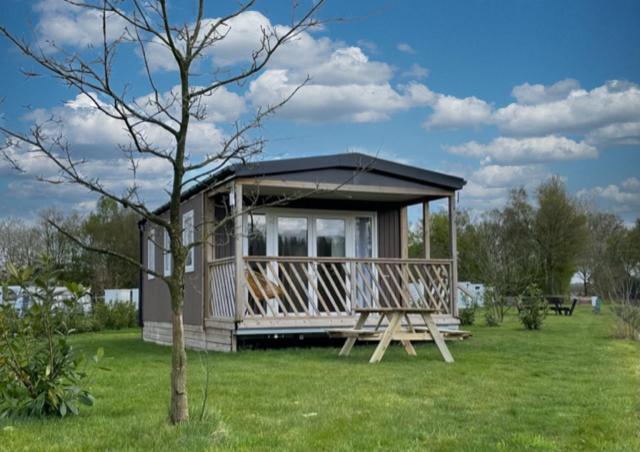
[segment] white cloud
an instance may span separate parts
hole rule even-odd
[[[514,103],[495,111],[494,116],[495,123],[503,133],[511,135],[534,136],[563,133],[584,133],[613,124],[635,121],[640,117],[640,88],[635,84],[614,80],[592,90],[574,89],[567,93],[565,98],[531,105],[527,104]]]
[[[518,187],[524,187],[529,193],[533,192],[538,185],[548,178],[550,174],[545,166],[540,164],[501,165],[489,164],[471,171],[462,171],[468,182],[460,194],[461,203],[464,207],[480,212],[503,207],[509,195],[509,191]]]
[[[360,39],[356,41],[356,43],[359,47],[364,49],[371,54],[377,54],[379,51],[377,44],[375,42],[364,39]]]
[[[530,184],[533,179],[538,180],[545,174],[544,166],[537,164],[531,165],[489,165],[483,166],[472,174],[471,179],[479,182],[488,187],[507,187]]]
[[[630,214],[636,217],[640,217],[640,181],[636,178],[628,178],[620,184],[612,184],[605,186],[597,186],[590,188],[581,190],[576,194],[582,198],[592,200],[599,204],[601,208],[611,211],[621,215]]]
[[[326,85],[310,83],[304,87],[277,113],[282,117],[299,121],[332,121],[373,122],[388,119],[392,113],[403,111],[416,106],[425,105],[432,99],[432,93],[423,85],[415,83],[399,86],[397,91],[389,83],[373,84],[360,84]],[[289,71],[284,69],[267,71],[251,83],[247,97],[255,105],[274,105],[289,95],[298,85],[297,81],[291,80]]]
[[[622,182],[622,187],[630,191],[640,191],[640,179],[639,179],[635,177],[632,177],[627,179]]]
[[[640,145],[640,122],[625,122],[623,123],[613,124],[590,131],[586,136],[586,141],[594,145],[605,147],[610,147],[620,145],[631,146]]]
[[[50,43],[54,43],[58,46],[64,46],[85,47],[101,43],[103,39],[102,30],[102,17],[99,11],[94,9],[77,7],[63,0],[42,0],[34,6],[35,11],[40,14],[38,22],[35,28],[38,43],[44,50],[51,49]],[[109,39],[115,39],[121,36],[125,31],[125,21],[116,15],[111,14],[107,16],[107,31]]]
[[[533,105],[565,99],[572,91],[580,89],[580,83],[573,79],[565,79],[548,86],[537,84],[532,85],[527,83],[513,87],[512,94],[516,99],[519,104]]]
[[[435,104],[432,105],[433,112],[423,124],[425,128],[458,128],[489,123],[491,120],[491,106],[484,101],[475,97],[459,98],[446,95],[438,95]]]
[[[26,119],[36,122],[46,124],[46,132],[51,137],[57,135],[63,136],[75,149],[75,155],[82,155],[100,159],[111,158],[120,155],[118,147],[129,144],[131,140],[123,122],[108,116],[99,110],[87,96],[81,93],[62,106],[51,109],[36,109]],[[236,119],[244,108],[244,101],[239,96],[224,89],[202,99],[207,112],[207,119],[203,121],[192,120],[187,141],[188,152],[194,157],[213,151],[219,147],[225,136],[214,122]],[[151,124],[142,124],[137,129],[145,138],[149,144],[164,152],[171,152],[174,148],[174,138],[162,128]],[[147,103],[151,96],[145,96],[135,99],[141,110],[151,111],[152,107]],[[165,100],[170,97],[169,93],[165,93],[160,96]],[[112,110],[107,104],[101,103],[102,108]],[[55,118],[55,122],[46,122],[51,117]],[[169,123],[169,118],[162,118]]]
[[[499,137],[486,144],[480,144],[473,141],[457,146],[452,146],[447,149],[455,154],[481,158],[485,162],[500,162],[504,163],[525,162],[535,162],[597,158],[598,152],[596,148],[583,142],[577,142],[565,137],[553,135],[543,137],[523,138],[515,138]]]
[[[409,44],[405,43],[400,43],[398,44],[397,45],[397,49],[401,52],[408,54],[416,54],[416,52]]]
[[[405,77],[409,77],[415,79],[422,79],[427,77],[429,73],[428,69],[425,68],[416,63],[414,63],[409,69],[402,74]]]

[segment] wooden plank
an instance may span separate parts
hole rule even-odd
[[[295,309],[295,304],[288,292],[288,291],[280,278],[278,269],[275,262],[270,261],[266,264],[271,274],[277,281],[277,283],[282,290],[281,291],[285,297],[289,305],[294,312],[298,312],[296,308]]]
[[[343,268],[344,274],[342,275],[333,264],[326,264],[333,269],[333,274],[342,286],[344,291],[344,295],[342,297],[340,291],[335,283],[334,279],[331,275],[331,273],[326,265],[322,264],[324,271],[331,286],[335,294],[337,294],[339,303],[339,309],[344,312],[348,312],[350,301],[349,303],[350,296],[349,292],[345,287],[345,282],[341,276],[347,277],[346,269]]]
[[[388,279],[390,276],[387,270],[387,275],[383,270],[383,265],[389,266],[391,264],[385,263],[381,263],[376,266],[377,272],[379,277],[383,282],[387,290],[382,292],[380,295],[387,294],[393,301],[395,308],[391,307],[389,308],[392,309],[398,308],[402,306],[402,304],[396,296],[394,291],[389,284]]]
[[[408,259],[408,234],[409,230],[408,219],[408,209],[406,206],[401,208],[400,213],[400,237],[401,259]]]
[[[275,298],[278,304],[283,311],[283,315],[287,315],[287,309],[286,307],[278,295],[279,291],[277,287],[273,284],[268,275],[265,268],[260,263],[256,263],[258,269],[262,275],[263,279],[269,287],[271,294],[276,295]],[[296,309],[293,305],[291,309]],[[267,296],[265,300],[269,299]]]
[[[430,218],[429,201],[427,200],[422,203],[423,211],[423,217],[422,221],[423,229],[423,255],[424,259],[430,259],[430,231]]]
[[[328,287],[324,281],[324,276],[323,278],[319,269],[325,265],[316,263],[313,267],[315,270],[316,280],[319,281],[330,301],[335,310],[334,312],[339,312],[345,310],[341,308],[342,304],[341,302],[339,307],[335,301],[331,291]],[[330,279],[332,277],[326,276]],[[325,273],[326,275],[326,270]]]
[[[397,329],[400,325],[402,317],[402,314],[398,312],[394,312],[390,314],[391,318],[387,327],[384,331],[379,343],[370,359],[369,363],[375,363],[380,362]]]
[[[454,360],[442,336],[439,331],[437,326],[430,314],[426,313],[427,314],[423,314],[423,318],[436,345],[445,361],[445,362],[453,364]]]
[[[352,348],[355,343],[356,339],[355,337],[349,337],[346,341],[339,353],[339,356],[348,356]],[[360,315],[355,325],[354,329],[357,330],[362,329],[369,315],[368,311],[360,314]]]
[[[307,298],[306,302],[302,296],[299,297],[300,303],[304,308],[306,313],[310,315],[310,299],[312,295],[309,291],[309,285],[308,276],[305,284],[300,276],[300,275],[296,266],[297,262],[292,262],[288,264],[292,274],[298,282],[301,289],[304,288],[306,289],[304,293],[306,294]],[[308,262],[304,262],[303,265],[308,265]],[[295,284],[293,287],[296,288]]]
[[[218,329],[235,330],[235,321],[227,321],[220,319],[211,318],[205,320],[205,331],[207,328]]]
[[[304,306],[303,299],[291,277],[289,275],[286,266],[281,262],[277,262],[279,273],[283,274],[285,278],[288,282],[295,295],[302,305]],[[309,314],[308,306],[305,306],[303,313]],[[288,299],[294,307],[295,304],[290,297]],[[288,265],[291,267],[293,264]],[[298,279],[299,282],[299,276]]]
[[[457,252],[457,241],[456,218],[455,191],[449,198],[449,210],[450,248],[450,255],[452,259],[450,277],[450,299],[451,297],[450,311],[454,316],[458,316],[457,299]]]
[[[253,185],[257,187],[270,187],[285,188],[305,190],[312,190],[316,192],[347,192],[366,193],[389,194],[421,196],[436,196],[443,197],[451,195],[451,191],[434,187],[417,188],[403,187],[377,186],[349,184],[335,183],[322,183],[286,180],[283,179],[243,178],[236,181],[245,185]]]
[[[417,314],[428,313],[434,313],[439,311],[427,308],[409,307],[402,307],[398,308],[388,307],[379,307],[377,308],[357,308],[356,312],[384,313],[397,312],[409,314],[413,313]]]
[[[242,184],[235,182],[233,194],[235,203],[234,210],[234,234],[235,256],[235,317],[236,321],[242,321],[247,296],[245,288],[244,266],[243,255],[243,189]]]

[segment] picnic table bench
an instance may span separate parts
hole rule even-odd
[[[416,351],[410,342],[415,341],[434,341],[444,360],[449,363],[454,361],[445,343],[445,336],[462,338],[468,336],[469,332],[457,332],[453,330],[439,330],[432,315],[439,312],[431,309],[408,307],[383,307],[379,308],[356,308],[355,312],[359,315],[354,327],[349,329],[336,329],[328,330],[328,334],[332,337],[347,338],[338,356],[348,356],[352,348],[357,340],[366,341],[377,341],[378,344],[369,362],[376,363],[380,361],[391,341],[400,341],[407,353],[411,356],[416,356]],[[379,314],[379,320],[373,330],[364,328],[367,320],[371,314]],[[419,315],[424,321],[426,326],[422,327],[413,325],[410,319],[410,314]],[[381,325],[385,319],[389,320],[386,326]],[[402,319],[406,320],[406,327],[402,326]]]
[[[561,315],[570,316],[572,315],[578,301],[577,297],[573,297],[571,305],[564,305],[565,296],[557,296],[553,295],[545,297],[551,308],[557,315]]]

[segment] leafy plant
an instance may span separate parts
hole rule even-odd
[[[548,311],[548,304],[540,288],[535,284],[531,284],[526,288],[524,293],[518,298],[518,304],[519,310],[518,315],[520,320],[525,327],[530,330],[541,328]]]
[[[137,325],[137,312],[135,306],[132,302],[118,302],[109,304],[102,302],[96,302],[93,307],[91,316],[93,321],[94,330],[98,331],[106,329],[118,329],[134,327]]]
[[[61,283],[59,273],[48,259],[44,258],[37,266],[18,269],[10,264],[6,265],[11,284],[20,286],[22,295],[30,302],[19,311],[11,304],[3,304],[0,308],[0,417],[57,415],[78,414],[80,405],[93,406],[94,398],[86,387],[87,372],[85,356],[75,352],[67,337],[72,331],[61,316],[65,305],[73,305],[85,292],[81,285],[67,284],[67,295],[63,298],[55,289]],[[93,360],[97,365],[105,352],[99,348]]]
[[[463,308],[459,309],[458,314],[459,319],[461,325],[473,325],[475,321],[475,316],[477,309],[477,304],[474,299],[467,302]]]
[[[624,339],[629,339],[640,340],[640,306],[629,303],[625,303],[621,304],[613,305],[612,310],[616,314],[617,320],[614,332],[614,336]]]
[[[507,298],[503,296],[494,289],[492,288],[485,289],[484,296],[485,318],[487,326],[498,326],[503,322],[505,314],[507,313],[510,307]]]

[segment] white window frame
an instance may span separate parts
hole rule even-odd
[[[303,217],[307,219],[307,227],[308,257],[316,257],[316,227],[315,222],[316,218],[331,219],[344,219],[346,223],[346,230],[345,245],[346,257],[351,258],[355,257],[355,218],[360,217],[369,217],[372,221],[372,258],[378,258],[378,250],[377,211],[363,211],[311,209],[287,208],[265,208],[256,210],[253,214],[265,214],[266,221],[267,256],[278,256],[277,217],[288,217],[299,218]],[[248,251],[248,214],[244,214],[243,219],[243,253],[246,257]]]
[[[163,254],[163,264],[164,276],[170,276],[172,269],[172,258],[170,244],[170,237],[167,229],[164,229]]]
[[[156,248],[155,237],[155,229],[151,228],[149,231],[147,239],[147,269],[151,271],[155,271],[156,258],[156,254],[155,252]],[[149,280],[151,280],[155,278],[154,274],[148,273],[147,275]]]
[[[307,232],[308,258],[317,258],[317,242],[316,219],[345,219],[345,258],[355,258],[355,231],[355,221],[357,217],[369,217],[372,222],[372,258],[378,258],[378,222],[377,211],[362,211],[286,208],[265,208],[256,210],[253,214],[264,214],[266,218],[266,233],[267,245],[266,256],[278,257],[277,217],[306,218],[307,222]],[[248,255],[248,214],[243,214],[243,255]],[[312,313],[317,311],[317,302],[315,292],[308,290],[311,294],[309,307]],[[271,308],[278,313],[278,306]],[[270,276],[271,270],[268,270]],[[350,301],[348,306],[350,310]]]
[[[191,245],[194,241],[194,210],[189,210],[183,214],[182,219],[182,238],[183,246],[187,246]],[[195,271],[195,247],[189,248],[186,262],[191,262],[191,264],[189,265],[185,263],[185,272],[190,273]]]

